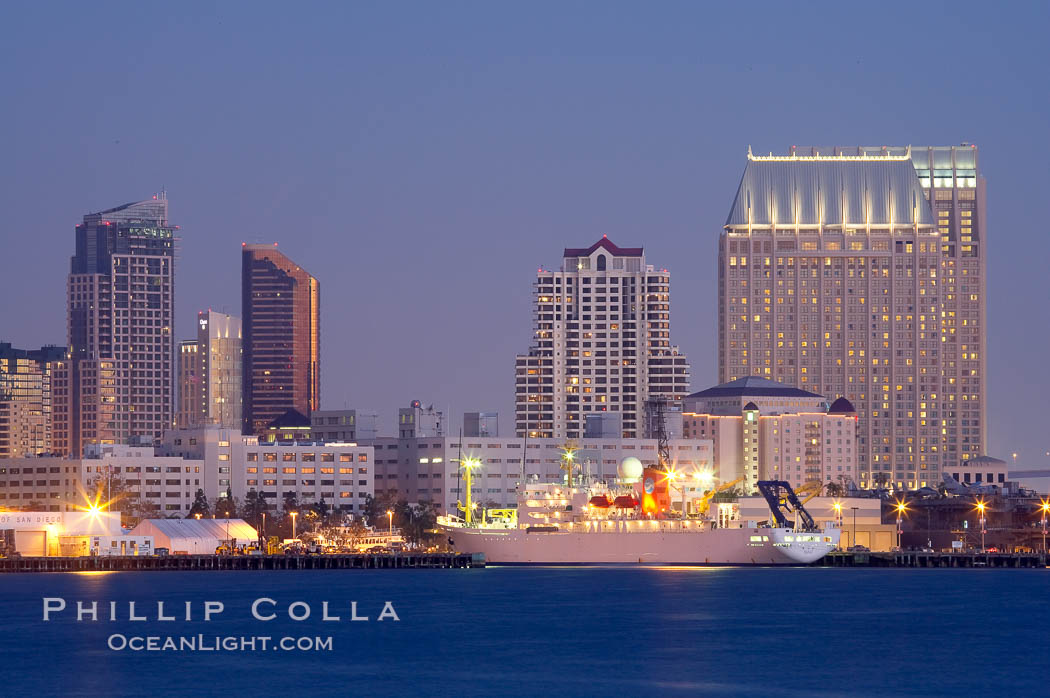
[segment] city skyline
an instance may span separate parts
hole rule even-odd
[[[693,391],[717,382],[714,328],[716,289],[710,257],[749,142],[756,152],[783,152],[787,143],[978,143],[989,188],[988,337],[989,453],[1008,459],[1015,450],[1033,467],[1046,461],[1037,415],[1046,410],[1045,380],[1040,358],[1048,327],[1016,307],[1047,296],[1039,250],[1044,249],[1034,205],[1046,181],[1047,144],[1032,138],[1044,124],[1046,94],[1030,88],[1043,80],[1012,44],[989,51],[970,22],[937,19],[970,45],[965,78],[949,71],[935,87],[871,38],[827,36],[820,50],[837,49],[856,59],[816,70],[838,97],[878,116],[798,101],[798,114],[781,115],[776,124],[747,112],[761,103],[749,96],[730,118],[709,108],[709,95],[732,100],[749,92],[786,100],[791,73],[817,59],[817,52],[759,27],[751,30],[769,43],[740,61],[717,58],[723,39],[702,52],[674,30],[664,47],[644,42],[632,56],[614,42],[592,38],[577,52],[569,44],[583,16],[570,10],[561,29],[496,27],[505,47],[475,38],[459,50],[448,36],[427,45],[441,60],[423,73],[435,86],[410,76],[430,54],[410,51],[387,68],[414,89],[392,92],[336,61],[375,108],[343,129],[315,113],[317,129],[287,137],[277,127],[291,118],[286,104],[273,116],[247,115],[238,132],[191,129],[178,134],[164,118],[91,120],[87,128],[63,116],[48,117],[52,142],[39,167],[24,166],[34,149],[15,143],[4,195],[11,222],[6,242],[18,231],[33,233],[17,240],[25,254],[4,261],[5,290],[9,295],[39,281],[39,293],[22,295],[24,308],[0,314],[0,338],[22,348],[63,343],[60,260],[52,258],[83,213],[147,195],[166,186],[172,193],[172,218],[182,224],[174,339],[190,339],[197,311],[210,307],[238,315],[236,246],[241,242],[274,242],[326,284],[326,298],[346,298],[347,303],[326,304],[322,318],[325,346],[348,349],[323,353],[324,408],[348,407],[379,411],[386,432],[397,406],[416,398],[446,409],[499,411],[509,425],[513,376],[507,359],[527,346],[530,297],[522,291],[538,265],[556,266],[558,248],[567,241],[600,237],[641,245],[675,276],[675,341],[690,358]],[[237,60],[219,48],[217,29],[176,25],[203,40],[201,57],[178,57],[192,76],[211,58],[227,77]],[[454,79],[465,53],[494,59],[494,73],[470,72],[473,79],[504,97],[482,100]],[[413,94],[423,95],[418,105],[449,138],[421,140],[406,128]],[[13,81],[16,95],[41,82],[63,85],[54,62],[36,62]],[[871,96],[870,86],[890,77],[917,108],[901,114]],[[623,8],[597,20],[617,38],[631,36]],[[270,83],[261,73],[249,74],[236,96],[253,100]],[[72,177],[62,172],[71,159],[96,162],[98,177]],[[176,76],[171,87],[177,116],[186,116],[185,98],[195,91]],[[355,55],[363,65],[383,65],[378,43],[364,41]],[[557,53],[568,75],[556,81],[540,47]],[[269,133],[271,169],[253,147],[263,130]],[[14,131],[41,134],[16,111],[7,117]],[[108,60],[103,53],[76,69],[81,80]],[[152,67],[175,77],[173,58],[150,57]],[[948,104],[933,120],[919,115],[938,99]],[[341,114],[359,100],[328,95]],[[975,102],[974,81],[997,96]],[[392,18],[365,13],[366,20],[393,28]],[[714,24],[731,27],[738,16],[717,14]],[[341,134],[322,151],[318,134]],[[219,96],[212,104],[230,110],[237,101]],[[605,77],[611,59],[620,69],[614,82]],[[474,106],[481,115],[453,127]],[[588,55],[602,55],[602,71],[589,62]],[[248,17],[247,34],[264,31]],[[910,22],[931,21],[920,8]],[[110,110],[129,103],[119,93]],[[521,106],[557,102],[558,109]],[[40,21],[27,9],[22,24]],[[994,112],[1008,111],[1009,129]],[[996,244],[1008,236],[1021,246]],[[630,105],[650,104],[655,114]],[[45,179],[42,167],[60,173]],[[53,41],[68,40],[61,28]],[[477,177],[494,170],[503,177]]]

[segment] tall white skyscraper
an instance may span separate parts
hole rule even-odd
[[[202,423],[231,429],[240,428],[242,421],[242,331],[240,318],[208,309],[199,313],[197,322],[201,385]]]
[[[644,437],[647,400],[659,396],[676,402],[688,393],[690,373],[687,359],[670,340],[670,272],[646,264],[643,248],[620,248],[604,237],[588,248],[565,248],[561,267],[558,271],[538,270],[534,286],[534,341],[528,353],[516,357],[516,434],[523,437],[582,439],[588,413],[600,412],[619,413],[623,438]]]

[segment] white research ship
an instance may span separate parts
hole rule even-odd
[[[759,489],[770,505],[770,519],[765,525],[734,520],[731,505],[719,505],[716,518],[674,516],[670,510],[666,471],[646,468],[642,483],[631,490],[596,484],[577,488],[554,484],[528,484],[520,491],[516,509],[489,510],[479,522],[452,516],[439,516],[438,523],[456,551],[484,554],[487,564],[579,564],[642,563],[696,565],[803,565],[817,561],[838,546],[841,531],[831,526],[819,530],[786,481],[759,481]],[[717,489],[705,495],[705,506]],[[795,521],[788,520],[784,513],[795,514]]]

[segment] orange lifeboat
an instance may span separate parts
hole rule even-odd
[[[605,495],[598,495],[590,498],[589,505],[593,507],[605,509],[610,507],[614,503]]]
[[[634,497],[630,495],[623,495],[616,497],[611,506],[622,509],[632,509],[638,506],[638,500]]]

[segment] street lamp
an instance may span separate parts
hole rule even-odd
[[[1050,513],[1050,500],[1043,500],[1041,504],[1042,518],[1042,531],[1044,555],[1047,555],[1047,514]]]
[[[897,521],[897,548],[901,549],[902,527],[902,515],[907,509],[905,502],[903,500],[899,500],[896,505]]]
[[[856,519],[857,511],[859,507],[853,506],[851,509],[853,513],[853,532],[852,543],[853,547],[857,547],[856,530]]]
[[[838,501],[833,501],[832,507],[835,513],[835,518],[836,526],[841,530],[842,522],[842,503]]]
[[[393,535],[392,528],[392,521],[393,511],[388,509],[386,513],[388,517],[389,532],[391,539]]]
[[[986,505],[982,500],[977,500],[976,507],[980,515],[982,543],[982,552],[986,551],[985,539],[986,529],[986,525],[985,513]]]
[[[294,511],[290,513],[292,524],[292,535],[293,541],[296,537],[296,520],[297,512]]]

